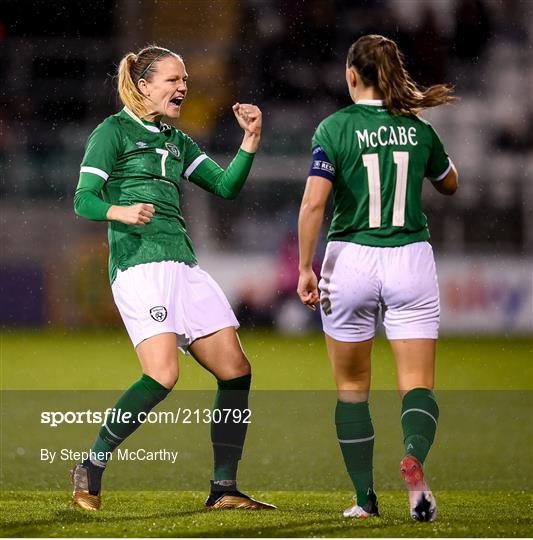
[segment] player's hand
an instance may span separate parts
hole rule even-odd
[[[150,222],[155,212],[155,208],[152,204],[140,203],[129,206],[122,206],[114,205],[110,207],[107,213],[108,219],[130,225],[144,225]]]
[[[235,103],[232,108],[236,118],[240,126],[245,132],[246,135],[253,136],[258,138],[261,134],[262,122],[262,112],[256,105]]]
[[[301,302],[314,312],[316,310],[316,306],[320,300],[318,290],[318,282],[315,273],[311,270],[304,270],[300,272],[297,290]]]

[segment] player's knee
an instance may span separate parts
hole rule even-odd
[[[174,387],[178,380],[178,375],[174,376],[170,376],[163,377],[163,382],[160,383],[166,388],[170,390]]]
[[[336,381],[338,389],[347,389],[345,390],[353,389],[357,390],[369,388],[371,377],[371,369],[361,368],[359,369],[352,369],[343,371],[339,370],[336,373]]]
[[[161,374],[156,380],[163,386],[169,390],[173,388],[175,385],[178,379],[178,375],[168,374]]]
[[[251,375],[251,367],[247,360],[246,362],[241,365],[236,371],[236,377],[240,377],[244,376]]]
[[[178,380],[179,376],[179,370],[177,365],[170,365],[161,367],[156,370],[152,371],[149,375],[163,386],[169,390],[173,388]]]
[[[230,367],[228,371],[228,379],[232,379],[252,374],[251,373],[251,367],[247,359],[246,361]]]
[[[229,380],[244,376],[251,374],[251,366],[247,358],[241,352],[240,354],[228,359],[227,362],[222,365],[220,372],[216,377],[222,380]]]
[[[339,374],[337,372],[336,382],[339,398],[342,401],[353,402],[366,401],[370,388],[371,381],[370,370],[359,370],[357,371],[350,371],[349,373]]]

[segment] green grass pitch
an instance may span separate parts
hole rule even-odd
[[[90,537],[267,537],[475,537],[511,536],[525,537],[531,535],[531,497],[523,493],[457,492],[439,493],[440,515],[434,523],[413,523],[407,517],[405,497],[403,493],[384,492],[379,495],[384,517],[362,521],[346,520],[339,516],[339,510],[345,507],[350,493],[290,492],[256,493],[277,503],[280,509],[272,512],[206,511],[201,508],[206,494],[197,492],[133,492],[115,491],[106,493],[106,509],[96,513],[89,513],[77,510],[70,505],[64,492],[11,492],[3,494],[1,501],[6,518],[3,528],[3,536]]]
[[[0,496],[1,534],[5,537],[133,537],[181,536],[190,537],[476,537],[510,536],[527,537],[532,535],[533,498],[530,491],[532,474],[531,461],[513,453],[523,470],[506,472],[522,480],[517,489],[449,489],[435,490],[440,512],[437,521],[431,524],[416,524],[409,520],[406,494],[398,489],[378,489],[383,518],[363,521],[344,520],[340,513],[349,503],[351,495],[348,484],[335,491],[308,490],[290,491],[252,490],[253,494],[279,506],[276,512],[208,512],[202,509],[206,491],[121,491],[110,486],[104,492],[103,511],[96,513],[86,513],[71,506],[66,475],[42,490],[16,490],[3,486]],[[1,337],[1,385],[4,390],[107,390],[126,388],[140,373],[133,351],[124,332],[96,333],[53,333],[5,331]],[[529,339],[485,338],[445,339],[440,340],[438,351],[437,389],[454,391],[479,391],[490,400],[490,392],[521,391],[526,397],[525,410],[531,412],[531,400],[533,344]],[[244,347],[253,365],[255,388],[265,390],[335,390],[322,338],[318,335],[286,338],[273,333],[248,331],[241,334]],[[447,454],[443,445],[453,443],[453,437],[443,431],[456,419],[443,416],[433,456],[435,473],[460,476],[466,472],[460,456]],[[373,389],[390,390],[395,388],[393,360],[387,343],[380,338],[374,347]],[[215,389],[214,380],[189,357],[180,357],[181,374],[177,389],[198,390]],[[2,457],[2,484],[16,462]],[[484,447],[479,449],[479,456],[490,456],[490,436]],[[509,418],[509,429],[517,429],[516,419]],[[380,467],[382,453],[376,455],[376,470]],[[3,416],[2,435],[9,419]],[[273,450],[290,453],[291,449],[282,447]],[[346,473],[339,466],[338,475],[343,478]],[[242,487],[246,488],[246,477],[241,477]],[[116,466],[113,474],[119,475],[121,468]],[[84,426],[95,432],[95,426]],[[249,465],[243,462],[243,473]],[[16,471],[22,478],[24,470]]]

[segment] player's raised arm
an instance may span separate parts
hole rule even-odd
[[[244,137],[240,148],[251,153],[255,153],[258,148],[261,134],[262,124],[262,112],[257,106],[250,104],[244,104],[236,103],[232,108],[236,118],[240,126],[244,131]]]
[[[236,155],[225,170],[213,160],[204,155],[199,155],[194,159],[200,159],[201,161],[191,174],[185,176],[191,181],[206,190],[220,197],[227,199],[236,199],[247,179],[252,166],[254,157],[259,145],[262,125],[262,112],[256,105],[235,103],[232,108],[239,125],[244,131],[243,141]],[[192,145],[200,152],[197,146],[191,141]]]

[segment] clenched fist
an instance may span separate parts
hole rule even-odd
[[[250,104],[244,104],[236,103],[232,108],[235,115],[240,126],[247,134],[259,136],[261,132],[262,122],[262,115],[261,111],[257,106]]]
[[[107,219],[114,221],[118,221],[125,224],[132,225],[144,225],[150,222],[155,212],[155,208],[152,204],[140,203],[129,206],[122,206],[114,205],[110,207],[107,213]]]
[[[244,135],[241,147],[244,150],[253,153],[257,151],[259,144],[262,126],[262,115],[261,111],[257,106],[250,104],[244,104],[236,103],[232,108],[232,109],[240,127],[244,130]]]

